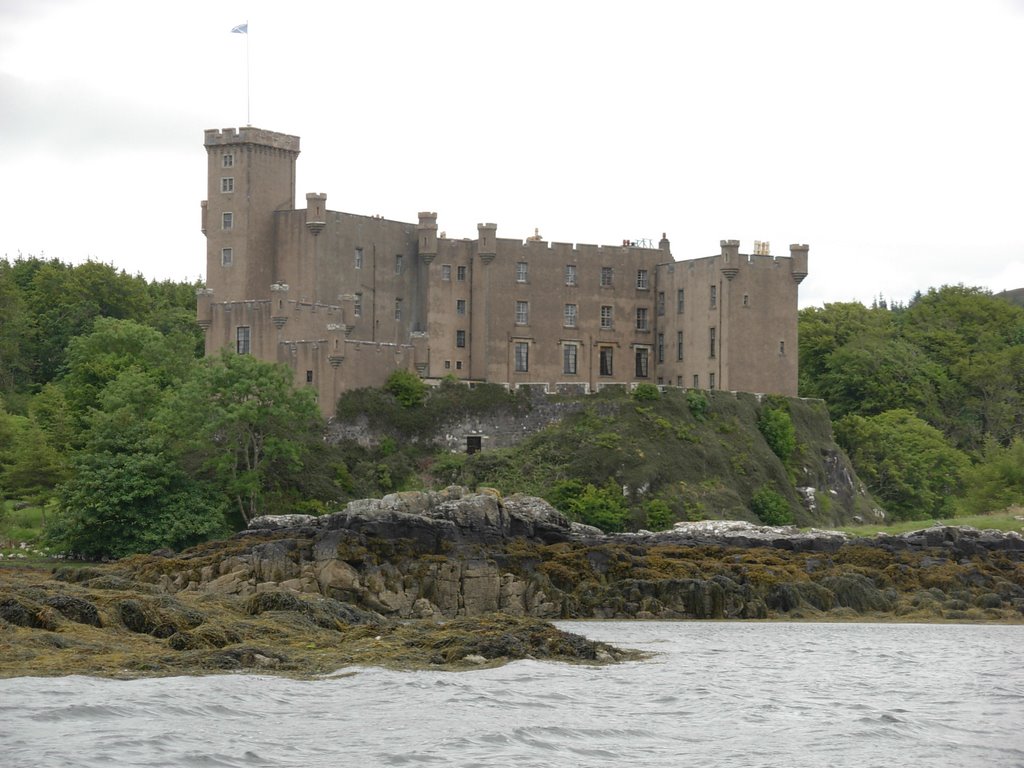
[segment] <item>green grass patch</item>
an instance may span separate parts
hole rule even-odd
[[[888,525],[882,524],[842,527],[837,529],[851,535],[869,537],[879,533],[894,535],[924,529],[933,525],[968,526],[980,529],[994,529],[1004,531],[1015,531],[1024,532],[1024,508],[1013,508],[1009,510],[988,515],[980,515],[933,520],[898,521]]]

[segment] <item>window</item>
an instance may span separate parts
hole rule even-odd
[[[657,337],[657,363],[664,363],[664,341],[665,343],[664,333],[659,333]]]
[[[684,289],[677,289],[677,313],[683,313],[684,309]]]
[[[450,369],[451,367],[451,361],[449,360],[445,360],[444,363],[444,368],[446,369]]]
[[[613,307],[609,305],[602,305],[600,311],[600,328],[609,329],[613,327]]]
[[[612,267],[601,267],[600,286],[603,287],[612,287],[613,271]]]
[[[658,316],[663,316],[665,313],[665,292],[658,292],[656,305],[657,307],[657,312]]]
[[[528,272],[528,262],[517,262],[515,276],[516,282],[523,283],[527,282]]]
[[[613,376],[613,348],[609,346],[603,346],[599,348],[599,373],[603,376]]]
[[[456,346],[463,349],[466,345],[466,330],[456,330]]]
[[[709,373],[709,389],[714,389],[715,387],[715,375],[712,371],[712,373]]]
[[[402,274],[403,270],[403,257],[400,253],[395,256],[395,274]]]
[[[780,340],[779,345],[779,352],[780,356],[785,354],[785,342]]]
[[[402,298],[397,298],[399,299],[395,299],[394,312],[394,320],[402,320]]]
[[[641,347],[635,350],[635,376],[638,378],[647,378],[649,374],[648,368],[649,360],[649,349]]]
[[[250,342],[250,326],[239,326],[236,330],[236,350],[237,354],[249,354],[251,349]]]
[[[577,321],[577,304],[564,304],[564,326],[570,328],[576,327]]]
[[[223,154],[222,163],[222,167],[226,168],[230,168],[234,166],[233,159],[233,154],[229,153]]]
[[[231,230],[233,227],[233,214],[230,212],[224,212],[222,215],[222,230]]]
[[[362,317],[362,305],[363,293],[356,293],[355,295],[353,307],[353,315],[356,317]]]
[[[529,361],[529,342],[516,342],[514,347],[515,369],[516,372],[527,372],[529,369],[528,365]]]
[[[463,362],[460,360],[461,361],[456,361],[456,369],[458,370],[462,370],[463,366]]]
[[[529,303],[526,301],[516,301],[515,310],[515,325],[524,325],[528,324],[529,314]]]
[[[221,193],[230,193],[234,191],[234,181],[233,177],[222,177],[221,182]]]
[[[568,286],[576,286],[577,282],[577,276],[576,265],[572,264],[565,265],[564,273],[565,277],[565,284]]]
[[[717,286],[712,285],[710,288],[710,308],[714,309],[717,305]]]
[[[649,329],[648,310],[646,307],[638,307],[636,310],[636,329],[640,331],[646,331]]]
[[[456,309],[457,315],[466,315],[466,300],[462,299],[458,299],[456,302]]]
[[[354,252],[354,263],[355,269],[362,269],[364,262],[364,255],[363,248],[357,247]]]
[[[693,378],[693,388],[698,390],[699,386],[699,375],[694,373]]]
[[[451,265],[445,264],[442,267],[442,281],[451,281]]]
[[[233,262],[233,249],[229,247],[225,248],[222,248],[221,255],[221,262],[222,266],[231,266]]]
[[[680,375],[676,377],[676,386],[681,388],[683,386],[682,381],[682,376]]]
[[[649,289],[648,270],[644,269],[637,270],[637,276],[636,285],[637,289],[645,290]]]
[[[578,348],[576,344],[567,344],[563,346],[563,373],[572,375],[577,374],[577,354]]]
[[[677,360],[684,360],[684,340],[682,331],[677,331],[677,337],[676,341],[677,349]]]
[[[306,373],[306,383],[312,383],[313,381],[313,371],[311,370],[307,370]]]
[[[716,328],[712,326],[709,330],[709,358],[716,358]]]
[[[742,301],[742,306],[747,307],[749,306],[749,295],[747,294],[743,294]]]
[[[457,281],[466,281],[466,266],[457,266]]]

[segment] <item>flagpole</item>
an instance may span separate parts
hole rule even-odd
[[[246,38],[246,92],[247,114],[247,126],[251,127],[251,87],[249,46],[248,20],[245,23],[237,25],[231,29],[232,33],[244,34]]]
[[[246,21],[246,68],[247,90],[247,126],[251,126],[251,106],[250,67],[249,46],[248,21]]]

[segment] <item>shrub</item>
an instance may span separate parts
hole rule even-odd
[[[671,527],[674,521],[675,517],[667,502],[661,499],[653,499],[648,501],[644,505],[644,510],[646,517],[647,529],[654,531],[658,531],[665,530]]]
[[[691,390],[687,392],[687,401],[688,407],[693,417],[699,421],[703,421],[706,417],[709,409],[709,403],[706,395],[702,392],[695,390]]]
[[[624,530],[628,514],[628,510],[617,487],[612,483],[602,488],[598,488],[591,484],[586,485],[580,495],[569,501],[569,514],[580,522],[597,527],[606,532],[618,532]]]
[[[661,398],[660,389],[654,384],[644,382],[636,385],[633,391],[632,396],[637,402],[655,401]]]
[[[763,487],[753,495],[751,502],[751,508],[763,524],[774,526],[788,525],[793,523],[792,511],[786,499],[773,489],[767,487]]]
[[[796,448],[796,431],[789,411],[782,407],[765,407],[762,412],[758,422],[758,428],[768,445],[776,456],[788,467]]]

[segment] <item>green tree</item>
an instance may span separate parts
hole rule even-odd
[[[27,384],[30,366],[25,345],[31,334],[28,315],[25,308],[22,293],[15,280],[11,265],[5,259],[0,261],[0,394],[10,395]]]
[[[861,479],[865,481],[874,496],[884,503],[887,509],[896,519],[919,519],[952,515],[954,497],[962,491],[963,477],[969,466],[968,457],[947,443],[941,432],[907,410],[892,410],[875,416],[863,417],[855,415],[846,416],[835,423],[836,440],[848,453]]]
[[[961,511],[966,514],[983,514],[1004,509],[1011,506],[1024,506],[1024,439],[1018,437],[1007,447],[1000,446],[994,440],[988,443],[981,459],[965,473],[965,491],[960,504]]]
[[[427,386],[415,373],[405,370],[396,370],[389,376],[385,385],[385,389],[393,394],[404,407],[412,407],[421,405],[426,397],[427,393]]]
[[[223,502],[212,487],[198,483],[159,454],[144,452],[123,453],[83,452],[75,460],[73,478],[60,487],[60,503],[57,516],[48,528],[47,537],[52,544],[66,551],[92,558],[118,557],[163,547],[181,549],[225,532]]]
[[[287,366],[267,363],[250,356],[225,351],[219,358],[205,360],[169,402],[161,418],[166,429],[175,435],[180,455],[190,457],[195,469],[205,471],[230,499],[242,520],[247,522],[267,509],[268,503],[280,498],[302,471],[309,456],[311,442],[321,440],[323,424],[312,391],[292,388],[292,371]]]
[[[800,310],[798,317],[799,347],[799,390],[801,395],[807,397],[825,397],[819,386],[819,381],[824,374],[832,369],[831,354],[852,341],[869,337],[886,338],[890,336],[893,320],[891,313],[887,310],[877,308],[869,309],[858,302],[844,303],[830,303],[821,308],[811,307]]]

